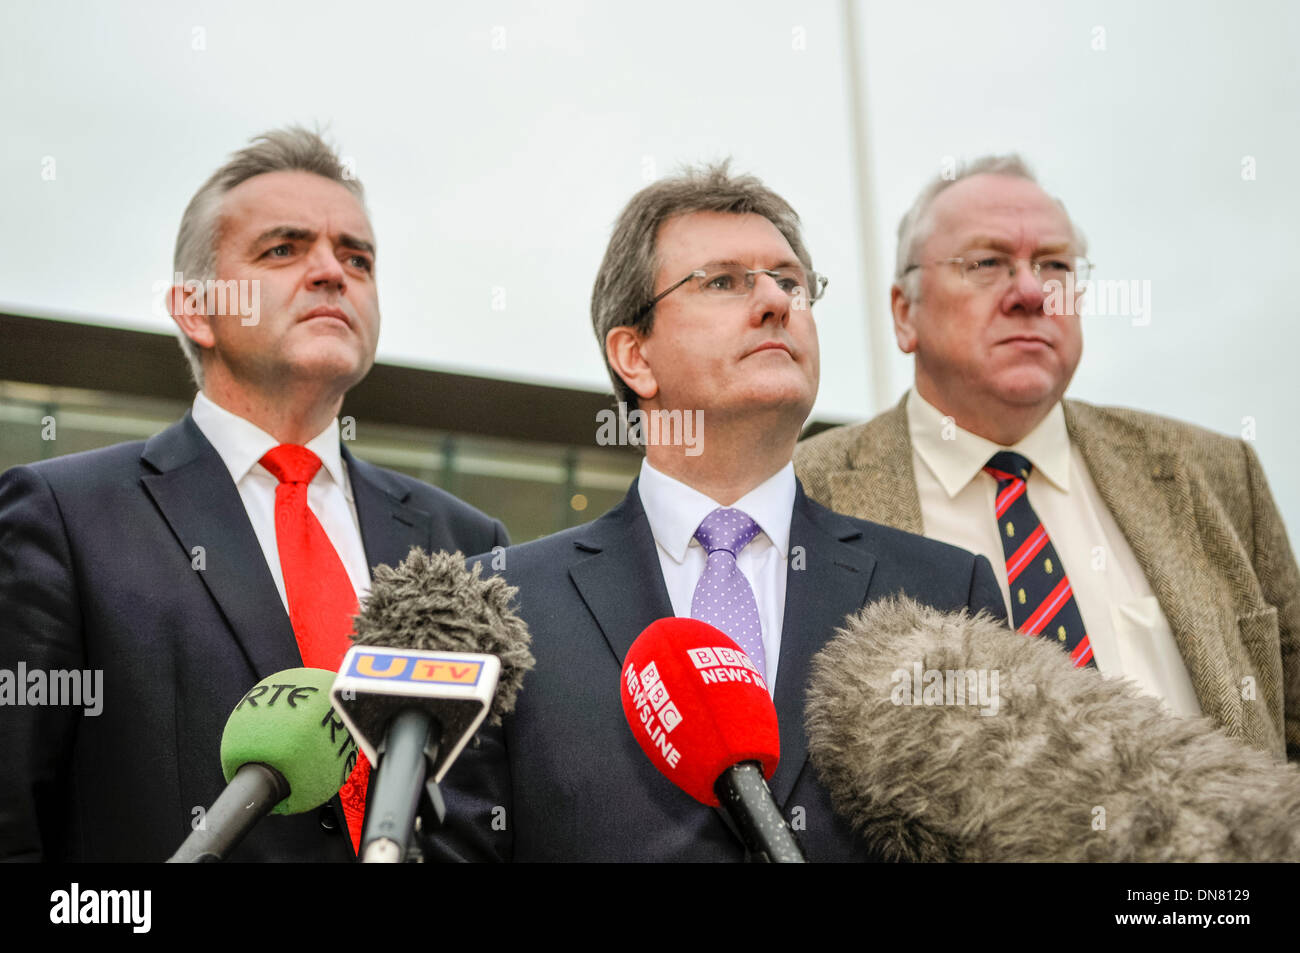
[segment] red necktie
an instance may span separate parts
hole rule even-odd
[[[349,645],[357,601],[353,587],[337,552],[308,503],[308,485],[322,464],[319,458],[305,447],[284,443],[264,455],[259,462],[280,481],[276,489],[275,532],[291,623],[305,667],[337,671]],[[370,764],[360,752],[356,767],[339,794],[355,851],[359,850]]]

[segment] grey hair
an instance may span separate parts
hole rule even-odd
[[[801,237],[799,217],[790,205],[753,175],[732,175],[729,169],[730,158],[720,162],[684,168],[677,174],[658,180],[636,194],[618,217],[594,284],[591,302],[592,323],[617,399],[626,402],[629,409],[637,407],[637,396],[610,365],[605,348],[606,336],[615,327],[632,326],[646,336],[653,328],[653,309],[638,321],[637,314],[654,296],[654,286],[659,263],[657,241],[659,228],[671,218],[696,212],[713,212],[762,215],[778,229],[806,270],[813,272],[812,262]]]
[[[1021,156],[1015,153],[1004,155],[987,155],[962,163],[954,175],[940,174],[927,183],[899,223],[896,259],[895,283],[902,287],[907,300],[915,300],[919,287],[919,271],[908,272],[907,268],[914,263],[920,247],[930,236],[932,223],[928,216],[929,209],[939,194],[956,183],[974,176],[984,174],[1000,175],[1024,179],[1038,185],[1038,179]],[[1081,231],[1071,220],[1071,227],[1079,254],[1086,254],[1086,240]],[[1065,210],[1065,204],[1056,199],[1057,203]]]
[[[174,271],[183,275],[186,282],[193,280],[204,282],[215,277],[217,248],[220,238],[220,208],[225,195],[240,184],[260,174],[281,171],[302,171],[314,173],[341,184],[354,194],[364,208],[364,191],[360,182],[320,134],[298,126],[269,131],[250,140],[250,145],[234,153],[194,194],[182,215],[174,252]],[[188,362],[194,383],[201,389],[204,382],[199,346],[178,329],[180,347]]]

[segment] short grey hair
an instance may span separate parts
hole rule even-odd
[[[896,259],[895,283],[902,287],[907,300],[914,300],[919,290],[919,271],[907,272],[908,267],[914,263],[920,247],[930,237],[932,224],[928,216],[929,209],[939,194],[956,183],[976,175],[987,174],[1021,178],[1038,185],[1039,181],[1020,154],[1010,153],[1005,155],[987,155],[962,163],[954,174],[940,174],[927,183],[899,223]],[[1079,255],[1086,254],[1086,238],[1071,219],[1071,227]],[[1056,199],[1064,212],[1064,203]]]
[[[658,180],[635,194],[618,218],[595,281],[591,302],[592,323],[617,399],[626,403],[630,409],[637,407],[637,396],[610,365],[605,349],[606,335],[617,326],[632,326],[645,336],[653,330],[653,309],[638,320],[638,313],[653,297],[658,264],[657,240],[659,228],[671,218],[697,212],[763,215],[779,230],[807,272],[813,272],[812,262],[801,237],[799,217],[791,206],[753,175],[734,175],[729,171],[730,158],[717,163],[683,168],[679,173]]]
[[[332,147],[326,143],[320,134],[298,126],[269,131],[250,140],[250,145],[238,151],[201,186],[188,203],[180,222],[174,253],[174,270],[186,280],[206,281],[215,278],[217,248],[220,238],[220,208],[225,195],[240,184],[258,175],[280,171],[303,171],[317,174],[341,184],[354,194],[364,209],[364,189]],[[197,387],[202,388],[203,378],[200,348],[178,328],[180,346],[189,364],[191,375]]]

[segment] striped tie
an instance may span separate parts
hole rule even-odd
[[[1052,638],[1065,648],[1076,667],[1096,666],[1091,647],[1068,577],[1047,533],[1028,500],[1026,483],[1032,471],[1032,464],[1023,456],[1006,450],[992,456],[983,469],[997,480],[996,519],[1005,557],[1013,620],[1017,630],[1027,635]]]

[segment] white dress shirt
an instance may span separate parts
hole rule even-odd
[[[1011,618],[1011,606],[1004,554],[994,515],[997,481],[982,468],[994,453],[1007,448],[1027,458],[1034,466],[1025,491],[1067,572],[1100,672],[1109,677],[1127,677],[1143,692],[1160,699],[1169,712],[1196,717],[1202,711],[1170,627],[1141,567],[1101,496],[1079,451],[1070,443],[1062,406],[1058,403],[1035,429],[1013,447],[1005,448],[960,428],[912,389],[906,401],[915,476],[925,535],[988,557],[995,571]]]
[[[785,602],[791,517],[797,488],[792,463],[729,506],[748,514],[762,530],[737,556],[737,564],[752,588],[757,604],[766,661],[766,681],[770,692],[775,690]],[[674,613],[680,617],[690,617],[694,591],[706,567],[707,553],[694,536],[702,520],[722,504],[689,486],[662,473],[643,460],[637,488],[657,546],[659,561]]]
[[[216,450],[229,471],[239,493],[287,613],[288,605],[275,532],[275,493],[280,481],[258,462],[265,453],[279,445],[279,441],[249,421],[223,409],[199,391],[193,404],[192,416],[199,429]],[[305,445],[323,461],[308,487],[308,505],[336,549],[359,599],[370,587],[370,575],[361,536],[347,469],[342,459],[338,419]],[[221,553],[211,552],[209,558],[221,558]],[[203,505],[203,500],[196,498],[195,505]]]

